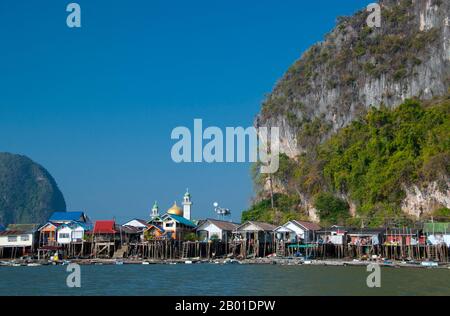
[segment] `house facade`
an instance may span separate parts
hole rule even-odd
[[[324,244],[343,245],[347,244],[347,234],[350,229],[346,227],[342,226],[334,225],[332,226],[321,230],[316,232],[317,240],[318,244]]]
[[[406,246],[425,245],[426,241],[426,237],[421,230],[417,229],[407,228],[387,228],[384,234],[385,241],[384,244],[391,246]]]
[[[425,222],[423,232],[427,237],[427,244],[432,245],[440,245],[444,244],[448,247],[450,247],[450,223],[444,222],[431,222],[426,224]]]
[[[282,241],[292,243],[299,243],[301,242],[306,243],[310,243],[315,241],[316,237],[314,234],[322,228],[316,224],[311,222],[291,220],[283,225],[278,227],[274,230],[275,236],[278,241]]]
[[[69,222],[71,223],[63,224],[59,225],[56,230],[57,232],[57,238],[56,242],[60,245],[65,245],[73,243],[82,243],[85,239],[86,234],[93,228],[89,225],[84,223],[74,222]]]
[[[348,244],[356,246],[376,246],[381,245],[384,241],[384,236],[385,228],[374,229],[366,228],[362,228],[360,229],[355,229],[349,230],[348,235]]]
[[[113,242],[116,240],[116,236],[119,232],[116,228],[116,224],[114,220],[97,220],[94,226],[93,233],[94,239],[93,237],[94,242]]]
[[[36,233],[38,225],[36,224],[11,224],[4,231],[0,232],[0,257],[14,257],[14,258],[26,255],[31,255],[34,251],[36,244]]]
[[[207,219],[200,222],[196,229],[196,233],[200,240],[205,241],[213,240],[217,240],[227,242],[231,239],[233,231],[240,225],[235,223],[213,219]]]
[[[172,211],[170,209],[167,214],[162,217],[162,227],[169,238],[177,240],[184,240],[187,235],[192,233],[195,231],[196,225],[192,221],[188,220],[182,216],[173,214],[174,213],[168,213]],[[172,209],[173,211],[173,206]]]
[[[60,224],[55,224],[51,222],[46,223],[46,224],[39,228],[39,246],[41,247],[52,246],[56,246],[57,244],[57,229]]]
[[[84,212],[54,212],[50,217],[46,224],[39,228],[39,247],[54,247],[60,245],[66,245],[72,243],[78,243],[83,241],[86,232],[90,231],[92,229],[92,225],[89,219]]]
[[[273,232],[276,227],[274,225],[267,223],[255,221],[247,221],[237,227],[233,233],[235,239],[240,240],[257,240],[269,242],[272,242],[273,238]]]

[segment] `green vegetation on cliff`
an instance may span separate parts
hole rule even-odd
[[[408,100],[394,110],[383,107],[371,109],[364,118],[356,120],[321,144],[311,144],[310,150],[294,159],[290,159],[283,154],[280,160],[280,169],[273,177],[274,182],[280,183],[285,191],[283,195],[277,195],[277,200],[276,211],[272,210],[269,198],[258,203],[251,209],[243,214],[243,220],[251,219],[278,222],[273,214],[279,213],[297,218],[305,217],[305,213],[299,207],[303,194],[313,198],[314,204],[322,221],[327,223],[356,224],[363,220],[366,225],[375,226],[385,224],[387,220],[394,219],[398,222],[407,219],[401,208],[401,202],[405,197],[404,187],[414,184],[421,187],[436,180],[441,191],[448,189],[450,169],[450,98],[446,97],[422,104],[415,100]],[[348,202],[354,203],[356,216],[350,218]],[[267,180],[255,172],[257,184],[261,185]],[[449,214],[445,209],[440,209],[439,215]]]
[[[11,223],[42,223],[47,220],[52,211],[65,211],[66,209],[64,198],[52,176],[41,166],[35,163],[28,158],[23,156],[6,153],[0,153],[0,223],[7,225]]]

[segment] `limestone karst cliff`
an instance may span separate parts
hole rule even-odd
[[[319,162],[309,167],[314,169],[321,189],[306,189],[296,181],[305,176],[302,172],[311,173],[311,169],[300,170],[305,160],[317,160],[318,148],[344,128],[362,118],[373,108],[389,111],[397,107],[408,99],[416,99],[428,102],[441,98],[438,102],[445,108],[449,91],[450,75],[450,2],[439,0],[381,0],[380,4],[382,16],[380,28],[369,28],[366,22],[368,14],[364,8],[353,16],[339,18],[336,28],[326,35],[324,41],[312,46],[290,67],[265,100],[255,122],[256,126],[279,126],[281,135],[281,151],[291,163],[298,167],[297,174],[285,177],[273,176],[274,191],[298,196],[299,209],[312,220],[320,220],[314,205],[314,197],[322,191],[332,192],[336,197],[344,199],[348,203],[350,215],[357,218],[362,208],[367,207],[362,201],[353,199],[354,194],[344,187],[335,187],[327,177],[324,168]],[[401,185],[401,202],[395,204],[395,208],[412,217],[418,218],[440,207],[450,208],[448,182],[448,173],[443,171],[433,179],[410,179]],[[267,197],[268,188],[261,183],[261,179],[256,179],[258,191],[257,202]],[[378,209],[363,209],[365,215],[379,213]],[[448,153],[449,148],[443,148],[439,154]],[[444,109],[441,115],[449,116]]]

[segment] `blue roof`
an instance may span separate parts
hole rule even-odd
[[[196,227],[196,225],[194,223],[187,219],[181,216],[169,214],[167,214],[169,217],[178,222],[187,226]]]
[[[0,226],[0,231],[4,231],[5,229],[5,225],[4,227],[1,223]]]
[[[51,216],[49,220],[50,222],[53,221],[79,221],[84,215],[84,213],[82,212],[54,212]]]

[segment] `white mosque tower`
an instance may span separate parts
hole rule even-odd
[[[184,193],[183,204],[182,202],[183,208],[183,215],[185,219],[191,220],[191,208],[192,204],[193,204],[191,200],[191,196],[187,188],[185,195]]]
[[[157,217],[159,217],[159,210],[156,200],[152,208],[151,213],[151,219],[153,219]]]

